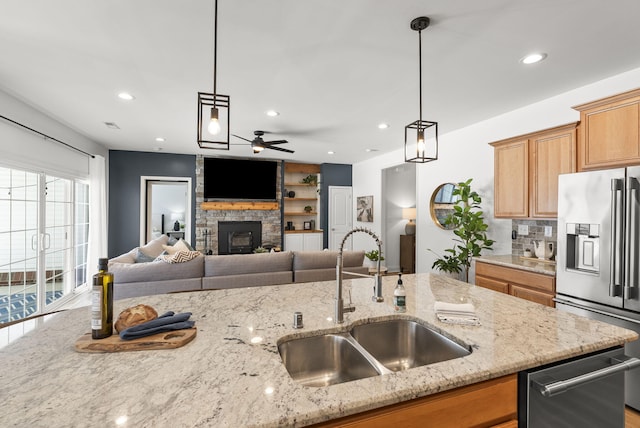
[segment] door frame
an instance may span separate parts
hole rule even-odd
[[[193,202],[192,197],[192,181],[191,177],[179,177],[157,176],[140,176],[140,208],[139,237],[140,247],[146,244],[145,240],[147,224],[147,203],[149,195],[147,194],[148,182],[187,182],[187,206],[185,212],[185,233],[184,237],[187,242],[191,240],[191,232],[193,227],[191,218]]]

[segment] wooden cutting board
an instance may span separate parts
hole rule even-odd
[[[130,340],[124,340],[120,339],[119,335],[115,334],[107,338],[95,340],[91,338],[91,333],[87,333],[82,336],[76,341],[75,346],[76,351],[87,353],[105,353],[148,350],[172,349],[184,346],[195,338],[197,331],[195,327],[192,328],[159,333],[141,338]]]

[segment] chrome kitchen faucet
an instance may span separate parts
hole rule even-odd
[[[356,308],[350,304],[345,307],[342,295],[343,265],[343,249],[346,241],[349,236],[356,232],[364,232],[374,238],[378,247],[378,254],[382,256],[382,242],[376,234],[367,228],[358,227],[348,232],[344,237],[340,245],[336,268],[336,287],[335,310],[335,323],[344,323],[344,312],[353,312]],[[374,294],[371,300],[378,302],[383,302],[382,290],[381,267],[380,256],[377,261],[377,268],[374,277]],[[352,272],[346,272],[351,275],[365,277],[369,278],[371,276]]]

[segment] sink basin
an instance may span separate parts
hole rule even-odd
[[[347,334],[325,334],[318,336],[291,340],[280,344],[278,348],[284,364],[291,377],[296,381],[306,386],[320,387],[375,376],[380,374],[362,353],[351,343],[353,339]]]
[[[371,354],[374,358],[391,371],[399,371],[465,356],[471,353],[468,349],[440,334],[412,320],[400,319],[377,322],[360,325],[353,327],[350,332],[357,342]]]
[[[310,337],[292,339],[279,344],[278,349],[284,364],[292,379],[306,386],[318,387],[351,381],[435,363],[469,355],[471,351],[450,339],[414,321],[405,319],[393,319],[354,326],[348,333],[328,333]]]

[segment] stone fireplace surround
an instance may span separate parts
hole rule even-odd
[[[238,209],[222,209],[208,210],[201,208],[205,198],[203,193],[204,181],[203,173],[204,169],[204,156],[196,155],[196,241],[194,246],[197,250],[214,254],[219,254],[218,239],[219,222],[257,221],[261,223],[262,232],[261,241],[261,246],[282,246],[282,218],[280,209],[268,210]],[[282,188],[278,185],[277,199],[282,200]],[[278,177],[282,178],[282,163],[278,164]],[[281,184],[281,178],[277,181]]]

